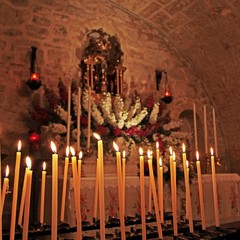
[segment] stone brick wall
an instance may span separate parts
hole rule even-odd
[[[10,164],[10,171],[13,171],[15,153],[18,139],[23,140],[23,156],[29,152],[27,138],[28,132],[33,126],[28,114],[28,109],[34,95],[42,94],[42,89],[35,91],[30,90],[25,82],[29,77],[29,69],[30,63],[29,56],[32,46],[38,47],[37,57],[43,84],[56,88],[59,77],[66,83],[73,79],[78,79],[79,64],[82,52],[87,43],[86,34],[91,29],[103,28],[108,33],[116,36],[121,44],[124,55],[124,64],[127,68],[125,75],[125,80],[127,85],[126,94],[136,91],[144,95],[152,94],[155,99],[161,99],[163,92],[163,85],[158,93],[155,84],[155,69],[165,69],[168,73],[174,99],[171,105],[171,115],[173,119],[178,119],[182,112],[192,110],[192,103],[196,102],[199,124],[199,132],[203,132],[203,103],[208,105],[209,128],[212,124],[210,108],[211,103],[194,69],[178,50],[165,39],[159,31],[127,11],[121,11],[107,1],[78,1],[72,0],[68,1],[40,0],[2,0],[0,4],[0,96],[1,122],[1,138],[4,153],[8,154],[8,158],[3,161],[3,169],[7,162]],[[224,164],[224,170],[228,169],[228,157],[226,149],[226,143],[223,137],[220,124],[218,124],[219,152]],[[213,135],[211,127],[209,133],[210,144],[213,144]],[[12,174],[9,181],[12,187]],[[187,121],[192,121],[191,117],[187,117]],[[203,141],[203,136],[200,141]]]

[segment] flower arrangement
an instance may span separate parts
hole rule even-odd
[[[178,172],[183,172],[181,157],[181,146],[183,142],[188,146],[192,134],[180,131],[183,121],[171,121],[170,112],[165,105],[162,105],[158,102],[154,102],[152,95],[143,100],[137,95],[124,99],[120,94],[113,97],[110,93],[106,93],[101,99],[92,98],[91,103],[91,136],[93,131],[100,135],[104,143],[105,156],[116,156],[112,144],[115,140],[121,151],[126,150],[126,158],[131,162],[131,158],[137,158],[140,145],[146,153],[148,149],[154,151],[157,141],[159,144],[159,148],[164,161],[165,176],[167,176],[169,171],[168,166],[169,153],[168,149],[171,145],[176,154]],[[59,80],[58,87],[59,92],[58,95],[52,90],[44,86],[45,103],[41,106],[40,102],[35,102],[30,111],[33,120],[39,123],[39,125],[54,136],[59,146],[66,146],[67,120],[67,101],[68,97],[67,90],[62,80]],[[82,89],[81,98],[81,116],[80,121],[81,129],[80,140],[82,150],[87,150],[86,146],[88,134],[87,130],[88,122],[88,107],[89,93],[87,89]],[[71,143],[76,142],[77,132],[77,107],[78,103],[77,88],[76,82],[72,81],[71,88],[71,101],[72,105],[71,114]],[[90,154],[96,149],[96,141],[91,141]]]

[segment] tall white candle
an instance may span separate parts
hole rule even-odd
[[[172,163],[173,179],[173,185],[172,194],[173,202],[172,200],[173,210],[173,230],[174,236],[177,236],[178,234],[178,225],[177,218],[178,220],[177,211],[177,188],[176,183],[177,185],[176,178],[176,157],[175,152],[173,152],[172,157],[173,161]]]
[[[25,201],[24,211],[24,215],[23,230],[22,239],[27,240],[28,238],[29,226],[29,222],[30,206],[31,194],[32,178],[31,161],[31,160],[28,156],[27,159],[28,157],[27,163],[28,161],[28,168],[29,170],[27,172],[27,185]]]
[[[152,210],[152,192],[150,180],[149,178],[148,188],[149,186],[148,191],[149,189],[148,198],[148,213],[150,214]]]
[[[123,198],[122,189],[123,191],[122,184],[122,178],[121,161],[121,157],[118,146],[117,145],[114,141],[113,143],[114,149],[116,150],[116,154],[117,170],[118,185],[119,201],[120,223],[121,235],[121,239],[126,239],[125,230],[124,212],[123,211]]]
[[[199,154],[197,150],[196,153],[196,164],[198,180],[198,184],[199,200],[200,206],[201,218],[202,226],[202,230],[206,230],[206,223],[205,216],[204,201],[203,194],[202,181],[201,166],[199,158]]]
[[[182,154],[183,164],[184,174],[185,188],[186,190],[187,182],[187,167],[186,163],[187,159],[186,154],[186,148],[184,142],[182,145],[182,152],[183,150]],[[189,205],[188,202],[187,191],[185,192],[186,206],[186,219],[190,218],[188,216],[189,209],[188,208]]]
[[[9,187],[9,177],[8,179],[9,173],[9,166],[7,165],[6,169],[6,173],[3,183],[2,191],[1,196],[1,210],[0,208],[1,214],[3,213],[3,211],[5,202],[5,198]],[[2,215],[0,217],[2,218]]]
[[[214,142],[215,152],[215,156],[218,157],[219,157],[218,154],[218,143],[217,136],[216,121],[216,117],[215,110],[216,109],[212,108],[213,122],[214,137]]]
[[[22,192],[20,206],[19,210],[18,225],[21,226],[22,226],[23,218],[23,214],[25,202],[26,191],[27,185],[27,172],[29,169],[30,168],[26,167],[24,177]],[[28,167],[28,164],[27,165]]]
[[[81,151],[79,152],[78,165],[78,191],[79,197],[78,195],[79,207],[79,213],[80,211],[79,221],[81,234],[82,236],[82,222],[81,207],[81,185],[82,169],[82,162],[83,152]]]
[[[159,173],[159,184],[158,182],[159,186],[159,204],[161,216],[161,222],[164,223],[164,208],[163,193],[164,195],[163,187],[164,189],[163,184],[163,168],[162,159],[160,156],[159,163],[159,167],[158,165]]]
[[[105,205],[104,186],[104,171],[103,152],[103,143],[99,135],[95,133],[94,132],[94,136],[98,141],[98,152],[99,170],[99,199],[100,225],[100,237],[101,239],[105,239]]]
[[[144,176],[144,161],[143,152],[142,148],[139,148],[139,152],[140,156],[139,155],[140,167],[140,189],[141,207],[141,214],[142,232],[142,239],[145,240],[147,239],[146,234],[146,225],[145,202],[145,193]]]
[[[126,151],[124,150],[122,154],[122,185],[123,191],[122,189],[123,198],[122,196],[123,200],[123,211],[125,216],[125,208],[126,194],[124,193],[126,193],[125,189],[126,191],[125,187],[126,189],[126,182],[125,184],[126,180],[126,161],[125,154],[126,156]]]
[[[67,182],[68,171],[69,161],[69,146],[67,146],[66,151],[65,163],[64,168],[63,184],[62,189],[62,194],[61,209],[60,222],[63,222],[64,221],[65,211],[66,196]]]
[[[198,148],[198,143],[197,128],[197,121],[196,110],[196,106],[194,102],[193,104],[193,112],[194,126],[194,130],[195,144],[195,149],[197,152]]]
[[[217,185],[216,177],[215,164],[215,159],[213,153],[213,148],[210,149],[211,155],[211,160],[212,176],[213,193],[214,203],[214,207],[215,219],[215,223],[216,227],[220,227],[219,214],[218,198]]]
[[[188,202],[187,200],[188,205],[188,209],[189,209],[188,213],[189,229],[189,230],[192,234],[194,231],[193,223],[192,212],[191,197],[190,192],[189,177],[189,168],[188,164],[189,165],[188,161],[186,162],[187,170],[187,181],[186,190],[187,196]]]
[[[153,196],[154,206],[156,218],[157,222],[158,234],[159,239],[163,239],[162,229],[161,225],[161,221],[159,211],[158,201],[157,196],[156,187],[154,177],[152,162],[152,155],[150,151],[148,151],[148,159],[149,173],[149,177],[151,185],[152,192]]]
[[[20,163],[21,159],[21,141],[19,141],[18,144],[18,150],[16,154],[15,168],[14,177],[13,193],[12,206],[11,216],[10,233],[10,240],[14,240],[15,238],[16,217],[17,203],[19,184]]]
[[[45,193],[46,177],[46,163],[44,160],[43,165],[42,175],[41,188],[41,194],[40,209],[40,224],[42,225],[44,222],[44,215],[45,199]]]
[[[77,151],[80,151],[80,133],[81,135],[80,125],[81,109],[81,89],[82,88],[78,87],[78,95],[77,110]]]
[[[71,146],[70,149],[72,156],[71,158],[72,162],[72,171],[73,175],[74,191],[74,198],[76,211],[77,227],[77,239],[82,239],[82,232],[80,220],[80,207],[79,190],[78,179],[77,166],[77,162],[75,154],[75,151]]]
[[[58,215],[58,156],[56,146],[51,140],[51,147],[53,152],[52,157],[52,206],[51,227],[51,239],[53,240],[57,240],[57,229],[58,221],[57,223]]]
[[[92,102],[91,97],[91,88],[89,85],[88,92],[88,119],[87,134],[87,151],[91,150],[90,149],[91,137],[91,104],[92,106],[91,100]]]
[[[208,154],[208,136],[207,121],[207,114],[206,105],[204,105],[204,135],[205,149],[205,153],[207,157]]]
[[[70,136],[71,120],[71,83],[68,88],[68,110],[67,114],[68,112],[67,117],[67,138],[66,145],[69,146],[70,146]]]
[[[94,223],[97,218],[98,201],[99,191],[99,161],[97,157],[96,170],[95,186],[94,202],[93,218]]]

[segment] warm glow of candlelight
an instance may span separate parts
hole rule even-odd
[[[31,160],[29,156],[27,156],[26,159],[26,164],[28,169],[31,169]]]
[[[47,170],[46,169],[46,162],[44,160],[43,165],[43,171]]]
[[[173,161],[176,161],[176,156],[175,152],[172,153],[173,159]]]
[[[5,173],[6,179],[9,175],[9,166],[7,164],[6,169],[6,175]]]
[[[182,150],[185,154],[186,151],[186,148],[184,142],[182,145]]]
[[[159,161],[159,166],[162,167],[163,163],[162,162],[162,158],[160,156]]]
[[[174,154],[173,153],[172,147],[169,148],[170,155]]]
[[[19,139],[18,144],[18,152],[22,151],[21,150],[21,141]]]
[[[199,158],[199,153],[200,152],[196,151],[196,159],[198,162]]]
[[[51,148],[54,153],[58,152],[57,151],[56,146],[52,140],[51,143]]]
[[[66,148],[66,157],[69,157],[69,152],[70,150],[68,145]]]
[[[125,158],[126,156],[126,152],[127,151],[123,150],[122,157]]]
[[[119,148],[117,144],[113,141],[113,146],[116,152],[119,152]]]
[[[75,156],[75,152],[74,148],[70,146],[70,151],[72,156]]]
[[[151,150],[148,149],[147,154],[149,159],[150,157],[151,159],[152,154]]]
[[[93,133],[93,135],[97,140],[101,140],[101,138],[97,133]]]
[[[79,160],[81,160],[83,156],[83,152],[81,150],[79,153]]]
[[[213,148],[211,146],[210,151],[212,157],[214,154]]]
[[[139,154],[142,155],[143,155],[143,150],[140,146],[139,150]]]
[[[187,169],[189,166],[189,162],[190,161],[186,160],[186,165]]]
[[[156,144],[156,148],[159,149],[159,142],[157,140]]]

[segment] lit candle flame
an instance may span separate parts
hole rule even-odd
[[[150,159],[152,155],[152,151],[148,149],[147,154],[149,159]]]
[[[173,153],[172,147],[169,148],[170,155],[174,154]]]
[[[57,151],[56,146],[52,140],[51,143],[51,148],[54,153],[58,152]]]
[[[198,162],[199,158],[199,153],[200,152],[196,151],[196,159]]]
[[[214,152],[212,147],[210,148],[211,156],[213,156]]]
[[[117,144],[113,141],[113,146],[116,152],[119,152],[119,148]]]
[[[173,161],[176,161],[176,157],[175,150],[172,155],[173,157]]]
[[[66,148],[66,157],[70,156],[69,155],[69,150],[70,152],[69,147],[68,145]]]
[[[93,135],[97,140],[101,140],[101,138],[97,133],[93,133]]]
[[[6,175],[5,173],[6,179],[9,175],[9,166],[7,164],[6,169]]]
[[[123,150],[122,157],[125,158],[126,154],[126,152],[127,151]]]
[[[83,156],[83,152],[81,150],[79,153],[79,159],[81,160]]]
[[[46,162],[44,160],[43,165],[43,171],[47,170],[46,169]]]
[[[22,151],[21,150],[21,141],[19,139],[18,144],[18,152]]]
[[[143,150],[140,146],[139,150],[139,154],[142,156],[143,154]]]
[[[26,159],[26,164],[28,169],[31,169],[31,160],[29,156],[27,156]]]
[[[159,142],[157,140],[156,145],[157,150],[159,147]]]
[[[187,169],[189,166],[189,162],[190,161],[186,160],[186,165]]]
[[[75,152],[74,148],[70,146],[70,151],[72,156],[75,156]]]
[[[186,150],[186,148],[184,142],[182,145],[182,150],[184,154]]]
[[[159,166],[162,167],[162,158],[160,156],[159,161]]]

